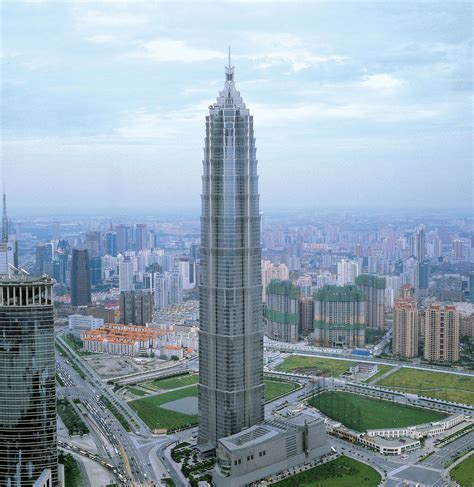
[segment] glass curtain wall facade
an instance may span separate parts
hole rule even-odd
[[[200,363],[199,398],[199,444],[214,443],[219,439],[238,432],[264,420],[263,351],[263,325],[262,310],[260,224],[257,166],[253,120],[234,84],[234,69],[228,63],[225,85],[206,117],[206,133],[204,150],[200,256],[201,260],[199,356]]]
[[[54,334],[52,291],[53,280],[49,278],[14,277],[2,276],[0,282],[0,486],[32,486],[44,469],[51,469],[53,485],[57,485],[58,478],[57,465],[56,410]]]

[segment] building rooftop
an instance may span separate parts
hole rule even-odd
[[[55,280],[50,277],[45,275],[41,276],[32,276],[28,274],[24,273],[17,273],[15,274],[11,273],[9,274],[0,274],[0,284],[5,285],[37,284],[39,285],[50,284],[54,284]]]
[[[314,294],[314,300],[317,301],[343,302],[362,301],[366,301],[367,299],[366,295],[354,285],[339,286],[331,285],[326,285],[323,287]]]

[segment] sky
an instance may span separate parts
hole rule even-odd
[[[338,208],[451,209],[469,210],[472,199],[472,2],[298,1],[98,1],[3,0],[1,4],[1,150],[2,174],[11,214],[132,213],[151,215],[184,211],[199,213],[205,116],[223,86],[227,46],[231,45],[236,85],[254,118],[262,210]]]

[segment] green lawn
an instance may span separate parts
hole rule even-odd
[[[158,379],[141,384],[144,386],[149,386],[154,389],[174,389],[185,386],[193,385],[198,383],[198,374],[182,374],[184,375],[175,376],[166,378]]]
[[[276,483],[275,485],[279,487],[347,487],[351,486],[366,487],[377,487],[381,481],[381,477],[377,471],[367,465],[350,458],[342,456],[330,462],[313,468]]]
[[[381,364],[382,365],[378,365],[378,370],[376,374],[375,374],[370,378],[369,378],[367,382],[372,383],[373,383],[374,379],[376,382],[380,377],[381,376],[390,370],[394,368],[393,366]]]
[[[452,479],[453,479],[462,487],[472,487],[474,480],[474,455],[472,455],[464,460],[451,470],[450,474]]]
[[[356,362],[326,358],[305,356],[295,355],[291,355],[285,359],[283,363],[277,366],[277,370],[284,372],[299,372],[308,374],[313,373],[317,375],[332,376],[337,377],[350,368]]]
[[[138,396],[144,396],[148,394],[149,393],[141,389],[134,387],[128,387],[127,390],[132,394]]]
[[[287,394],[293,391],[299,387],[299,384],[295,382],[287,382],[275,380],[265,379],[264,382],[265,386],[265,390],[264,397],[266,402],[270,401],[277,397]]]
[[[410,392],[426,396],[458,402],[470,405],[474,405],[474,377],[457,375],[440,372],[402,368],[376,384],[397,390]]]
[[[367,429],[390,428],[410,426],[435,421],[442,419],[446,416],[434,411],[402,405],[383,400],[374,399],[349,393],[339,392],[326,392],[316,396],[310,400],[310,404],[334,420],[340,422],[349,428],[363,433]]]
[[[137,413],[144,422],[152,429],[175,429],[180,428],[197,423],[197,415],[189,415],[165,409],[160,407],[161,405],[169,402],[187,397],[197,396],[197,386],[193,385],[182,389],[146,397],[128,402],[128,403]]]

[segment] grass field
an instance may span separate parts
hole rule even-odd
[[[378,370],[376,374],[375,374],[370,378],[366,381],[372,383],[373,381],[377,381],[381,376],[390,370],[395,368],[389,365],[380,364],[382,365],[378,365]]]
[[[128,387],[127,389],[130,393],[135,395],[138,396],[143,396],[147,395],[147,392],[141,389],[133,387]]]
[[[472,405],[474,405],[474,377],[456,375],[432,371],[423,371],[414,369],[402,368],[376,384],[397,390],[410,392],[430,397]]]
[[[291,355],[285,359],[283,363],[277,366],[277,370],[284,372],[292,372],[313,373],[330,377],[337,377],[354,365],[354,362],[327,358],[305,356],[295,355]]]
[[[472,487],[474,480],[474,455],[472,455],[464,460],[459,464],[451,470],[450,474],[452,479],[453,479],[462,487]]]
[[[350,486],[367,487],[377,487],[381,481],[381,477],[376,470],[362,463],[350,458],[342,456],[330,462],[313,468],[276,483],[275,485],[279,487],[346,487]]]
[[[193,385],[182,389],[139,399],[127,402],[137,413],[144,422],[152,429],[175,429],[180,428],[197,423],[197,415],[188,415],[161,408],[161,405],[169,402],[187,397],[197,396],[197,386]]]
[[[146,387],[149,387],[153,389],[175,389],[181,387],[197,384],[198,382],[198,374],[182,374],[184,375],[175,376],[166,378],[158,379],[141,384]]]
[[[402,427],[420,424],[439,420],[446,416],[434,411],[402,405],[382,400],[374,399],[349,393],[339,392],[326,392],[314,397],[310,400],[310,404],[334,420],[340,422],[349,428],[360,432],[364,432],[368,429],[389,428]]]
[[[265,379],[264,382],[265,386],[265,390],[264,397],[267,403],[275,398],[291,392],[298,388],[300,386],[295,382],[288,382],[273,380]]]

